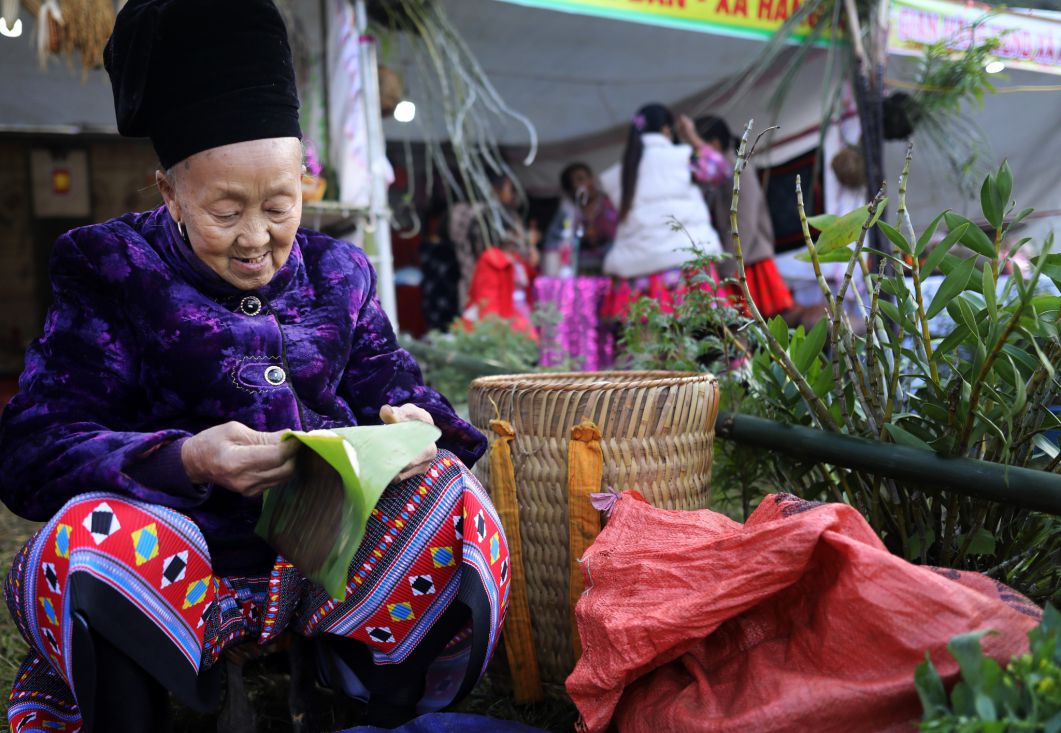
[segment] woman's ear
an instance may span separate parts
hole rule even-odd
[[[181,222],[180,207],[176,198],[174,182],[161,170],[156,170],[155,177],[157,186],[163,198],[163,200],[172,218],[177,222]]]

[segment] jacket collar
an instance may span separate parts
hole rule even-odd
[[[141,232],[154,246],[164,261],[182,278],[194,287],[210,297],[224,299],[256,293],[270,302],[286,290],[302,267],[302,257],[300,243],[304,238],[302,230],[298,231],[290,254],[286,262],[266,285],[253,291],[242,290],[227,282],[200,260],[180,234],[176,225],[165,206],[161,206],[147,217]]]
[[[674,143],[667,137],[661,133],[650,132],[648,133],[642,133],[641,138],[642,142],[645,147],[673,147]]]

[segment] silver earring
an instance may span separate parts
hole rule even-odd
[[[182,238],[186,241],[188,240],[187,230],[183,225],[181,221],[177,221],[176,224],[179,233]]]

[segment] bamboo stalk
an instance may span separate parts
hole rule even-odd
[[[899,230],[910,244],[912,248],[916,247],[916,237],[906,204],[906,196],[908,188],[909,176],[912,161],[913,141],[907,143],[907,147],[903,168],[899,177],[897,219]]]
[[[869,309],[869,320],[866,330],[866,342],[865,347],[867,380],[866,393],[866,398],[871,407],[883,414],[880,400],[876,398],[881,393],[880,366],[873,353],[873,337],[881,338],[875,328],[878,310],[880,306],[881,290],[879,284],[874,283]],[[858,352],[855,348],[854,339],[849,336],[850,348],[848,352],[848,362],[854,370],[859,368]],[[884,421],[880,425],[876,424],[876,414],[871,413],[866,416],[871,432],[876,433],[884,430]],[[884,278],[884,268],[887,260],[881,260],[881,277]],[[847,332],[852,332],[849,324]],[[852,274],[848,269],[848,278]],[[866,231],[864,227],[863,236]]]
[[[830,309],[830,313],[835,300],[835,296],[823,274],[815,243],[810,235],[808,219],[806,215],[801,184],[801,176],[797,175],[795,184],[796,190],[797,209],[801,224],[805,246],[809,252],[815,276],[827,305]]]
[[[901,353],[902,339],[905,332],[901,324],[899,324],[899,332],[893,335],[891,343],[892,353],[892,367],[884,414],[879,437],[884,438],[884,426],[890,422],[897,399],[901,369]]]
[[[835,297],[823,274],[816,246],[811,236],[805,209],[801,181],[801,177],[797,175],[795,185],[797,208],[805,245],[809,253],[816,279],[826,301],[828,316],[833,319],[834,324],[838,313]],[[856,431],[847,403],[840,374],[840,352],[837,347],[838,329],[834,326],[830,333],[830,344],[833,379],[832,389],[836,400],[840,406],[843,424],[851,433]]]
[[[923,353],[930,369],[930,374],[935,392],[939,396],[941,389],[940,379],[937,365],[933,355],[934,351],[932,346],[928,320],[925,309],[920,272],[920,264],[919,260],[915,255],[912,266],[912,275],[918,319],[922,332]]]
[[[855,382],[854,396],[859,400],[871,426],[874,432],[876,431],[875,423],[872,419],[873,405],[872,391],[869,387],[869,382],[859,359],[849,359],[848,363],[856,377]],[[847,352],[853,354],[857,353],[851,331],[850,324],[841,334]]]
[[[737,217],[739,203],[741,174],[750,155],[747,145],[754,122],[753,118],[748,123],[742,136],[737,153],[733,176],[733,189],[730,212],[731,229],[738,272],[738,281],[750,312],[766,338],[774,355],[803,398],[811,412],[822,427],[834,431],[837,427],[825,404],[815,394],[803,376],[795,366],[788,354],[773,335],[752,297],[748,286]],[[759,137],[770,130],[762,132]]]

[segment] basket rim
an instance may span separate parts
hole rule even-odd
[[[634,371],[607,370],[591,372],[567,372],[519,373],[478,377],[470,383],[469,390],[502,387],[509,389],[530,389],[563,392],[584,390],[591,387],[598,390],[640,389],[650,387],[669,387],[706,382],[718,382],[713,374],[702,372],[656,370]],[[623,381],[603,381],[616,376],[621,376]],[[557,380],[564,380],[569,383],[549,383]],[[572,385],[571,380],[577,380]]]

